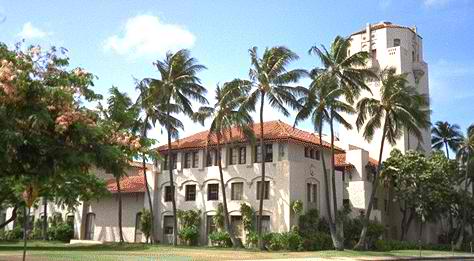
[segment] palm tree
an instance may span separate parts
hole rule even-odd
[[[447,122],[437,121],[433,127],[431,128],[432,138],[431,137],[432,148],[439,150],[444,147],[446,151],[446,155],[449,160],[449,149],[450,149],[456,152],[462,139],[462,134],[459,125],[455,124],[451,125],[451,124]]]
[[[110,96],[107,100],[108,109],[104,109],[99,103],[99,108],[103,115],[105,120],[108,121],[111,129],[109,131],[113,133],[119,132],[122,133],[132,133],[135,125],[135,121],[138,116],[138,111],[126,93],[122,93],[115,87],[110,88]],[[126,174],[125,170],[129,165],[129,155],[122,151],[120,155],[120,160],[111,164],[108,169],[114,177],[116,182],[118,199],[118,216],[119,238],[120,243],[124,242],[122,223],[122,199],[120,181]]]
[[[297,55],[286,47],[279,46],[279,47],[266,48],[261,58],[258,55],[256,46],[249,50],[251,61],[251,67],[249,73],[250,81],[242,80],[236,80],[238,84],[248,86],[251,90],[248,98],[242,105],[244,110],[254,110],[258,101],[260,101],[260,109],[259,113],[260,125],[260,133],[259,142],[261,155],[261,184],[265,183],[265,159],[264,161],[265,150],[263,133],[264,113],[264,109],[265,99],[267,99],[270,106],[279,111],[285,116],[290,115],[286,105],[293,109],[298,109],[299,107],[296,96],[304,93],[304,88],[290,86],[289,84],[296,83],[300,78],[306,74],[306,71],[297,69],[287,71],[287,66],[293,61],[299,58]],[[264,189],[262,184],[262,189],[260,189],[259,216],[257,224],[257,232],[259,236],[259,245],[262,250],[264,248],[262,239],[262,226],[261,222],[263,214]]]
[[[426,128],[430,125],[429,120],[428,100],[426,95],[418,93],[415,88],[407,85],[406,74],[396,75],[395,69],[390,68],[382,71],[380,77],[381,81],[380,94],[380,99],[366,97],[360,100],[357,104],[358,118],[357,116],[356,125],[359,130],[365,125],[363,135],[366,140],[370,142],[373,138],[374,134],[377,129],[382,128],[382,132],[381,143],[378,160],[379,164],[373,182],[373,187],[367,208],[364,217],[363,228],[358,242],[354,249],[363,249],[366,245],[366,236],[368,224],[378,184],[378,180],[382,164],[382,157],[385,141],[393,145],[404,133],[405,129],[414,135],[420,140],[422,140],[421,128]]]
[[[362,90],[370,92],[370,88],[366,84],[367,79],[375,78],[374,72],[364,67],[370,54],[366,52],[358,52],[348,56],[351,39],[337,36],[332,43],[329,51],[323,44],[319,49],[316,45],[310,48],[309,53],[318,56],[323,66],[312,69],[311,74],[316,82],[321,77],[327,78],[321,81],[334,87],[333,89],[340,89],[337,92],[338,97],[332,97],[333,102],[339,102],[336,106],[342,112],[349,114],[354,112],[352,105],[355,99],[359,97]],[[328,113],[331,138],[331,169],[332,189],[333,205],[335,220],[337,220],[337,197],[335,177],[334,121],[335,120],[350,130],[351,126],[342,116],[342,115],[331,109],[332,105],[328,105]],[[343,250],[343,243],[338,236],[334,235],[333,239],[339,239],[334,241],[336,249]],[[349,103],[342,102],[342,97]]]
[[[322,135],[323,123],[328,122],[331,127],[331,152],[332,158],[331,163],[333,169],[334,167],[334,137],[333,122],[335,121],[343,125],[349,129],[353,127],[342,117],[341,112],[351,114],[355,112],[352,106],[344,102],[340,99],[344,93],[342,89],[338,88],[337,84],[334,78],[329,76],[324,76],[312,74],[311,77],[313,80],[309,88],[307,96],[303,97],[299,101],[303,106],[295,118],[295,126],[299,121],[310,118],[316,131],[318,131],[321,145],[323,144]],[[340,234],[338,234],[336,227],[336,215],[337,205],[334,203],[334,220],[332,217],[332,212],[330,204],[330,195],[329,182],[324,153],[321,153],[323,171],[325,179],[326,206],[328,217],[330,231],[334,246],[338,250],[344,250],[343,241]],[[335,190],[333,185],[333,196]],[[337,199],[333,197],[333,202]],[[333,179],[333,184],[336,182]]]
[[[183,49],[173,53],[169,52],[163,61],[157,61],[154,63],[160,75],[160,79],[146,78],[141,81],[150,88],[150,92],[149,97],[155,106],[162,108],[165,113],[165,119],[170,119],[177,114],[183,114],[191,118],[194,113],[191,101],[192,100],[202,104],[207,104],[208,102],[204,95],[208,92],[201,84],[200,80],[197,76],[198,72],[207,68],[198,63],[196,59],[190,56],[190,51]],[[177,246],[177,237],[178,231],[176,211],[175,188],[173,178],[173,170],[171,140],[178,137],[178,129],[183,129],[182,122],[176,119],[175,121],[167,120],[164,122],[164,126],[167,131],[168,141],[167,157],[170,185],[172,193],[172,202],[174,225],[173,245]]]
[[[467,195],[468,187],[468,178],[470,175],[469,171],[472,163],[470,162],[474,160],[474,124],[472,124],[467,130],[466,138],[461,136],[461,140],[458,146],[457,160],[461,163],[462,167],[462,171],[464,171],[464,195]],[[465,207],[463,208],[462,219],[457,238],[456,248],[460,248],[464,238],[464,230],[467,220],[467,199],[468,198],[464,197],[464,201]],[[473,191],[474,194],[474,183],[472,183]]]
[[[247,140],[254,141],[253,124],[253,119],[247,110],[240,106],[245,100],[249,91],[248,85],[240,85],[237,80],[232,82],[226,83],[221,87],[217,86],[215,95],[216,101],[214,107],[201,107],[199,111],[195,114],[195,120],[199,121],[204,125],[204,120],[208,118],[212,120],[207,138],[209,145],[215,138],[216,144],[216,156],[218,164],[223,200],[224,224],[226,230],[229,232],[232,243],[234,247],[241,247],[240,243],[236,238],[230,226],[230,221],[229,217],[223,172],[221,158],[221,146],[225,139],[232,139],[232,129],[234,128],[243,133]]]
[[[153,127],[155,127],[157,122],[161,125],[164,125],[167,121],[171,121],[173,126],[178,125],[176,118],[171,116],[168,118],[162,104],[153,104],[153,100],[150,94],[150,88],[146,84],[142,81],[138,83],[136,88],[140,93],[135,105],[141,109],[143,113],[143,118],[138,120],[136,124],[140,127],[137,128],[141,129],[141,133],[142,139],[146,140],[148,131]],[[157,240],[155,239],[154,226],[154,214],[152,201],[146,173],[146,169],[147,153],[143,152],[142,155],[142,167],[144,171],[144,181],[148,200],[148,204],[150,209],[151,219],[151,243],[153,243]],[[172,132],[178,132],[175,128]]]

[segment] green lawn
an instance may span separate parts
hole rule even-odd
[[[332,251],[302,252],[263,252],[255,250],[242,249],[240,250],[203,247],[176,247],[161,245],[125,244],[121,246],[114,244],[109,244],[90,246],[83,246],[74,245],[72,246],[62,243],[34,241],[29,243],[27,260],[43,261],[84,260],[98,260],[102,261],[123,260],[143,261],[148,260],[167,260],[171,261],[186,260],[209,260],[213,261],[228,260],[265,259],[287,258],[291,259],[296,258],[308,258],[312,257],[323,258],[330,258],[337,261],[337,257],[371,258],[386,257],[418,256],[420,252],[411,250],[384,252],[375,252],[371,251],[359,252],[348,250],[342,252]],[[0,260],[21,260],[22,248],[22,242],[16,243],[0,243]],[[451,256],[452,252],[432,251],[423,251],[422,256]],[[456,253],[456,255],[469,255],[464,253]]]

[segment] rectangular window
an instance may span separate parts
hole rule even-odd
[[[399,39],[394,39],[393,42],[393,46],[396,47],[400,46],[401,42],[401,40]]]
[[[305,147],[304,150],[304,154],[307,159],[309,156],[309,148]]]
[[[217,184],[208,184],[208,201],[213,200],[218,200],[219,190],[219,185]]]
[[[192,152],[192,168],[197,168],[198,166],[198,159],[199,159],[198,155],[198,151],[194,151],[196,152]]]
[[[184,154],[184,167],[185,169],[190,168],[191,168],[192,162],[192,154],[191,152],[187,152],[185,153]]]
[[[172,201],[173,192],[172,191],[171,186],[165,186],[164,200],[165,202],[169,202]]]
[[[311,191],[312,187],[310,183],[307,183],[307,202],[312,202],[311,200],[312,196],[311,195]]]
[[[343,207],[346,209],[350,209],[350,200],[348,199],[343,199]]]
[[[216,162],[216,155],[215,150],[209,150],[208,152],[207,150],[206,165],[207,167],[215,165],[214,163]]]
[[[379,209],[378,204],[378,198],[374,198],[373,204],[373,208],[374,210],[378,210]]]
[[[164,216],[163,227],[163,231],[165,235],[172,235],[174,230],[174,225],[173,216]]]
[[[186,185],[185,190],[185,200],[188,201],[195,201],[196,199],[196,185]]]
[[[269,199],[269,195],[270,183],[269,181],[265,181],[264,185],[264,189],[263,193],[264,195],[263,199]],[[260,193],[262,185],[262,183],[263,182],[259,181],[257,183],[257,200],[261,199],[260,198]]]
[[[231,200],[242,200],[243,192],[243,182],[235,182],[231,184]]]
[[[316,203],[317,201],[317,184],[307,183],[307,201],[312,203]]]
[[[270,231],[270,216],[267,215],[263,215],[262,218],[262,232],[265,233],[270,233],[271,229]],[[257,213],[257,225],[260,217]]]
[[[214,232],[217,231],[217,227],[214,221],[214,216],[209,215],[208,214],[206,218],[207,230],[207,234],[208,236]]]
[[[281,159],[286,156],[285,155],[286,144],[280,143],[279,146],[279,159]]]
[[[231,228],[233,232],[236,237],[241,239],[243,236],[243,230],[242,217],[240,216],[231,216]]]
[[[320,160],[320,151],[319,150],[315,150],[315,158],[316,160]]]
[[[384,201],[384,210],[387,214],[389,211],[388,201],[386,198]]]
[[[172,156],[171,161],[172,159],[172,169],[176,169],[177,167],[177,153],[173,153]]]
[[[316,158],[315,157],[314,149],[310,149],[310,158],[312,159]]]
[[[239,148],[239,164],[246,164],[246,147],[244,146]]]
[[[168,155],[164,155],[163,162],[163,170],[167,170],[169,169],[168,166]]]
[[[312,184],[313,187],[312,192],[312,199],[314,203],[317,203],[318,196],[316,195],[318,195],[317,184]]]
[[[265,158],[265,162],[272,162],[273,160],[273,145],[271,144],[265,144],[264,155],[265,155],[264,160]],[[255,146],[255,161],[256,163],[261,162],[261,152],[260,145],[256,145],[258,146]]]
[[[229,149],[229,165],[234,165],[239,163],[239,147],[234,147]]]

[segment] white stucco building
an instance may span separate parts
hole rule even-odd
[[[245,202],[258,212],[257,192],[261,186],[260,160],[264,159],[266,166],[265,194],[263,220],[265,230],[276,232],[289,231],[296,220],[290,209],[291,201],[302,200],[305,211],[311,208],[317,208],[323,217],[327,216],[323,171],[321,161],[323,153],[326,160],[326,167],[330,169],[330,150],[327,141],[320,144],[317,134],[301,130],[281,121],[264,122],[264,136],[266,152],[263,156],[235,130],[225,140],[220,152],[224,173],[225,187],[221,188],[216,158],[215,143],[209,142],[207,132],[202,132],[174,141],[172,145],[174,164],[168,167],[163,161],[148,165],[145,173],[138,164],[133,164],[128,176],[121,181],[123,196],[123,224],[125,241],[141,243],[144,239],[136,224],[141,210],[148,207],[143,178],[143,172],[147,175],[153,202],[156,238],[165,243],[171,242],[173,229],[170,183],[168,169],[172,168],[176,191],[177,208],[181,210],[201,210],[200,244],[208,244],[208,233],[215,229],[211,217],[215,214],[218,203],[222,202],[222,189],[226,191],[232,226],[239,232],[239,237],[246,240],[241,223],[240,204]],[[400,73],[405,73],[410,84],[422,93],[429,95],[427,64],[423,61],[423,48],[422,39],[416,29],[384,22],[371,25],[351,35],[350,54],[365,50],[373,55],[367,66],[377,71],[392,66]],[[354,216],[359,215],[367,206],[372,188],[373,173],[378,164],[377,160],[380,146],[381,132],[377,131],[372,142],[367,142],[356,129],[348,130],[341,126],[336,144],[336,181],[338,206],[349,205]],[[98,175],[108,181],[108,189],[112,192],[111,196],[95,202],[84,202],[74,212],[58,209],[66,218],[74,217],[75,237],[81,239],[104,241],[118,241],[117,216],[118,207],[115,183],[111,176],[98,171]],[[399,235],[400,213],[398,206],[393,202],[390,189],[381,187],[377,195],[371,218],[382,222],[386,227],[385,237],[398,239]],[[405,133],[395,146],[386,144],[382,159],[386,159],[393,147],[405,152],[411,148],[430,152],[430,131],[423,129],[423,141]],[[423,237],[425,241],[435,242],[437,237],[436,225],[425,226]],[[379,97],[378,82],[369,82],[373,95]],[[408,238],[417,239],[417,230],[410,230]],[[346,115],[346,119],[355,126],[355,115]],[[33,212],[38,219],[41,215],[41,207]],[[157,149],[167,157],[165,145]],[[254,128],[258,135],[260,125],[256,124]],[[50,215],[56,208],[51,204]],[[9,217],[8,210],[6,214],[2,219]],[[361,95],[371,95],[367,91]]]

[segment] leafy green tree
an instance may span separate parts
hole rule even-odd
[[[380,88],[380,99],[369,97],[362,98],[357,104],[358,117],[356,123],[358,129],[364,128],[363,135],[366,140],[371,141],[376,130],[381,128],[382,132],[380,150],[378,160],[379,164],[373,182],[373,186],[364,218],[364,225],[359,240],[354,249],[363,249],[366,245],[366,240],[367,226],[372,209],[374,200],[379,182],[379,176],[382,164],[382,158],[384,146],[386,141],[393,145],[406,132],[413,134],[420,140],[422,140],[421,129],[429,126],[429,120],[428,100],[426,96],[418,93],[414,87],[407,85],[406,74],[397,75],[395,69],[391,68],[382,71],[380,77],[381,81]]]
[[[166,153],[169,170],[169,177],[172,194],[172,201],[174,224],[174,230],[173,245],[177,245],[178,226],[177,225],[175,192],[175,188],[173,180],[173,169],[171,140],[178,137],[178,130],[184,128],[182,122],[176,118],[172,122],[173,115],[183,114],[191,118],[194,112],[191,101],[195,101],[202,104],[207,104],[208,102],[205,96],[207,89],[201,85],[201,82],[197,75],[201,71],[207,68],[198,63],[196,59],[190,56],[190,52],[184,49],[174,53],[168,52],[163,61],[157,61],[154,63],[160,75],[160,79],[150,78],[146,78],[141,81],[150,88],[149,97],[154,105],[162,109],[166,113],[164,126],[167,131],[168,148]]]
[[[102,114],[101,128],[109,134],[106,141],[109,142],[106,154],[102,155],[100,164],[106,171],[114,176],[116,182],[118,199],[118,216],[119,238],[120,243],[124,243],[122,224],[122,197],[121,193],[120,180],[127,175],[127,171],[133,158],[138,156],[142,146],[140,138],[135,135],[136,129],[136,121],[139,111],[127,94],[119,91],[115,86],[110,89],[110,96],[107,100],[107,109],[99,103],[99,109]]]
[[[213,107],[201,107],[198,112],[194,115],[194,119],[203,123],[207,119],[211,120],[208,137],[208,144],[216,144],[216,155],[220,177],[220,182],[223,200],[224,224],[225,228],[229,233],[232,243],[234,247],[242,247],[232,231],[230,224],[225,187],[221,156],[222,143],[227,143],[231,141],[232,137],[232,130],[234,129],[241,133],[245,138],[253,143],[255,139],[253,131],[253,120],[248,110],[241,106],[247,98],[249,90],[248,85],[241,85],[236,81],[225,83],[222,88],[217,85],[215,95],[216,102]]]
[[[27,201],[25,205],[30,206],[41,196],[51,195],[59,200],[70,204],[77,203],[78,199],[73,199],[67,194],[63,193],[67,184],[56,182],[58,180],[66,181],[77,190],[75,195],[91,196],[92,192],[105,190],[104,183],[99,184],[88,172],[96,162],[96,150],[101,141],[101,131],[97,124],[97,114],[85,107],[83,103],[97,101],[101,96],[94,93],[92,89],[94,76],[82,68],[70,69],[66,49],[53,47],[48,50],[43,50],[38,46],[23,47],[19,45],[10,50],[5,44],[0,43],[0,158],[2,182],[8,179],[14,185],[7,201],[0,202],[2,206],[6,203],[18,208],[21,201]],[[86,187],[78,183],[85,180],[93,184],[93,187]],[[83,180],[76,180],[77,176],[85,177]]]
[[[239,85],[246,86],[251,89],[247,101],[242,105],[246,111],[253,111],[259,100],[260,104],[259,112],[260,128],[258,136],[261,153],[261,180],[263,185],[265,178],[265,161],[263,157],[265,154],[265,149],[263,133],[264,111],[265,100],[267,99],[270,106],[286,116],[290,114],[286,106],[297,110],[300,106],[297,101],[297,96],[304,93],[304,88],[291,86],[289,84],[296,83],[302,76],[306,75],[306,71],[298,69],[290,70],[286,69],[292,61],[298,59],[297,55],[286,47],[278,46],[279,47],[266,48],[261,58],[258,55],[256,46],[249,50],[251,61],[251,67],[249,73],[250,80],[235,80]],[[262,239],[262,226],[261,222],[263,214],[264,189],[260,189],[259,216],[257,226],[257,232],[259,236],[259,247],[263,250],[264,246]]]
[[[407,233],[414,218],[434,221],[441,217],[441,213],[446,213],[451,205],[449,199],[457,184],[456,180],[457,170],[456,162],[448,160],[442,153],[433,153],[428,159],[424,154],[414,151],[409,151],[403,155],[399,150],[395,149],[390,153],[390,157],[384,162],[381,172],[381,178],[389,182],[392,186],[394,200],[399,203],[402,216],[400,227],[401,227],[401,233],[400,240],[404,240]]]
[[[463,179],[464,187],[464,194],[467,194],[468,188],[471,165],[474,160],[474,124],[469,126],[467,130],[466,136],[462,138],[461,142],[459,144],[457,155],[457,159],[461,164],[461,170],[464,174],[464,181]],[[467,214],[468,207],[467,197],[464,197],[464,204],[461,225],[457,237],[458,239],[456,244],[456,248],[460,248],[463,241],[465,225],[466,225],[468,213]],[[471,187],[474,189],[474,183]],[[471,192],[474,194],[474,190]]]
[[[431,138],[432,148],[439,150],[444,146],[446,153],[447,158],[449,158],[449,148],[455,152],[456,152],[462,140],[462,133],[458,124],[451,124],[447,122],[437,121],[433,127],[432,126],[431,131],[432,136]]]

